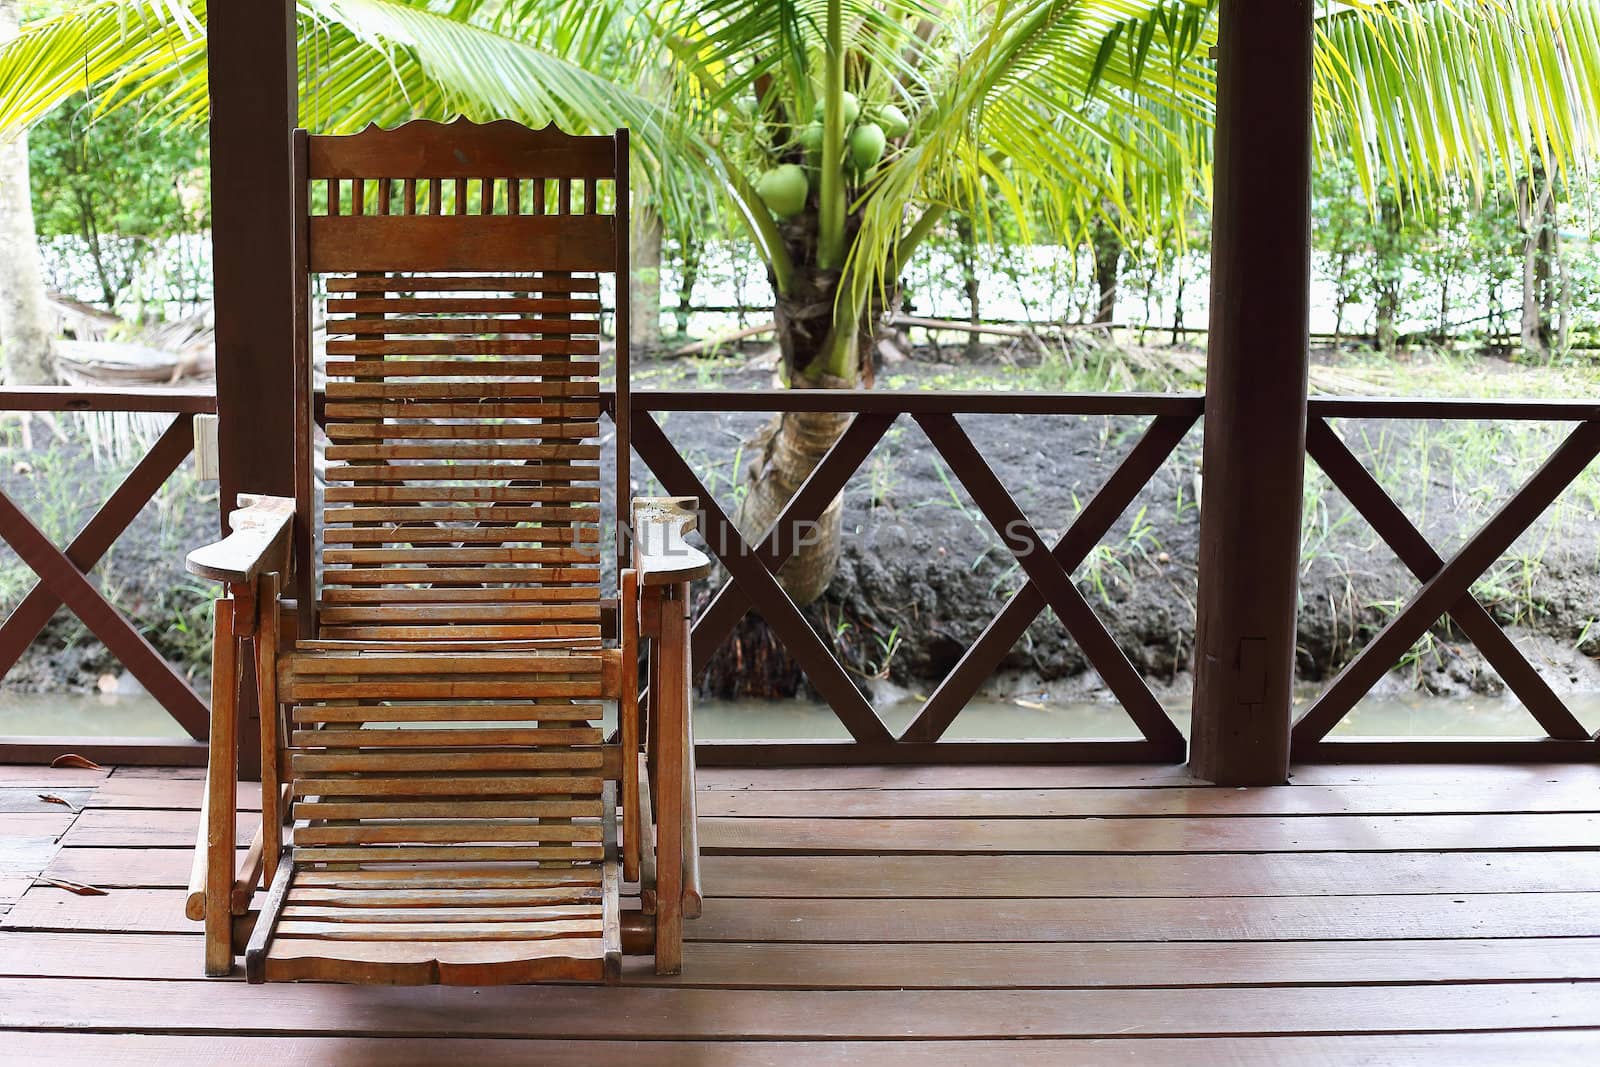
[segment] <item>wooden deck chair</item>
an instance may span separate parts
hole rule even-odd
[[[189,570],[227,585],[217,605],[210,768],[187,913],[205,923],[205,973],[228,974],[242,947],[248,980],[480,984],[554,980],[616,982],[624,950],[652,954],[660,974],[680,969],[682,919],[699,911],[688,696],[687,582],[710,571],[708,558],[682,541],[694,520],[686,500],[632,501],[632,533],[618,529],[620,596],[614,608],[601,598],[600,275],[615,278],[617,501],[628,500],[628,131],[588,138],[515,125],[417,122],[340,137],[296,135],[297,269],[305,273],[296,303],[296,496],[240,498],[229,538],[190,554]],[[261,741],[262,829],[239,862],[235,848],[240,712],[235,698],[253,657]],[[317,411],[310,353],[314,277],[326,280],[326,400]],[[642,722],[637,696],[639,640],[650,641],[652,714]],[[328,436],[320,515],[313,480],[315,416]],[[621,910],[623,881],[639,883],[639,909]],[[602,707],[616,700],[617,730],[603,735]],[[257,884],[269,886],[252,928],[247,919]]]

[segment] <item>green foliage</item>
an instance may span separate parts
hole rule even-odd
[[[95,120],[90,102],[80,93],[35,126],[30,136],[31,173],[36,222],[40,236],[77,238],[91,265],[106,308],[114,307],[164,239],[180,234],[201,232],[209,223],[208,153],[205,135],[195,127],[151,127],[133,110],[114,110]]]

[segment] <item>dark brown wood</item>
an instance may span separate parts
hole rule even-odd
[[[670,494],[698,498],[706,527],[703,532],[708,545],[735,579],[745,587],[745,593],[800,664],[814,688],[819,692],[858,742],[891,742],[891,735],[861,693],[760,559],[754,555],[712,494],[704,486],[649,414],[635,409],[635,448]]]
[[[210,82],[213,271],[216,314],[215,325],[222,523],[240,492],[293,495],[294,391],[288,354],[294,350],[293,322],[286,312],[293,304],[295,284],[292,255],[294,188],[290,136],[296,125],[298,76],[296,7],[287,0],[268,0],[262,3],[220,6],[207,22],[207,60]]]
[[[987,414],[1199,416],[1204,409],[1204,397],[1182,394],[1106,393],[1063,393],[988,391],[803,390],[650,390],[634,390],[631,408],[635,412],[710,411],[790,412],[797,411],[897,414],[943,413],[956,414]]]
[[[1075,585],[1069,572],[1059,562],[952,415],[917,415],[917,421],[1023,569],[1139,729],[1144,738],[1175,759],[1182,757],[1184,739]]]
[[[1227,785],[1280,784],[1287,776],[1294,662],[1309,349],[1310,219],[1314,0],[1222,0],[1219,17],[1211,315],[1209,342],[1191,763],[1199,775]]]
[[[6,386],[0,389],[0,411],[44,411],[167,412],[190,415],[216,412],[218,396],[210,390],[140,387],[83,389],[79,388]]]
[[[1308,425],[1307,453],[1318,465],[1420,581],[1428,581],[1444,567],[1444,561],[1322,418],[1313,418]],[[1484,608],[1469,592],[1449,608],[1449,613],[1534,718],[1554,739],[1589,740],[1589,733]]]
[[[291,134],[298,116],[297,8],[287,0],[268,0],[262,3],[221,7],[206,24],[207,68],[210,75],[210,149],[214,323],[220,476],[219,526],[225,533],[227,516],[241,492],[291,496],[294,489],[295,390],[292,376],[295,323],[288,313],[296,286],[292,251],[295,220]],[[240,764],[247,771],[257,763],[254,696],[250,692],[239,711],[245,731]]]
[[[0,736],[0,759],[16,764],[49,764],[64,755],[75,754],[105,765],[119,764],[131,766],[176,767],[204,768],[208,746],[205,741],[115,737],[92,738],[26,735],[22,736]]]
[[[1600,739],[1573,740],[1531,737],[1524,739],[1485,738],[1476,739],[1444,738],[1321,740],[1294,744],[1295,759],[1307,762],[1348,763],[1435,763],[1452,764],[1479,762],[1488,764],[1545,763],[1551,761],[1600,762]]]
[[[321,392],[315,392],[312,347],[313,320],[310,289],[306,281],[309,274],[309,134],[298,128],[292,134],[293,231],[292,266],[294,285],[289,310],[292,322],[291,358],[293,418],[293,495],[296,511],[292,540],[291,573],[283,576],[283,588],[295,596],[299,634],[311,635],[318,632],[313,546],[315,521],[314,462],[316,428],[326,422],[320,410]],[[381,178],[378,215],[388,215],[391,178]]]
[[[413,216],[320,216],[309,219],[311,270],[325,273],[363,271],[561,270],[566,271],[610,271],[615,259],[614,219],[610,216]]]
[[[700,767],[833,767],[849,765],[907,765],[1084,763],[1139,764],[1171,760],[1165,748],[1143,739],[1115,740],[1023,741],[992,740],[920,742],[891,740],[873,742],[825,741],[702,741],[696,745],[696,761]]]
[[[1532,477],[1421,588],[1415,596],[1343,670],[1294,724],[1294,744],[1321,741],[1419,636],[1452,605],[1468,594],[1470,586],[1600,453],[1600,421],[1579,424]]]
[[[1600,404],[1586,400],[1558,400],[1511,398],[1475,399],[1471,398],[1355,397],[1312,397],[1309,402],[1310,414],[1323,418],[1474,420],[1505,421],[1509,420],[1571,422],[1600,420]]]
[[[633,495],[631,472],[632,451],[630,342],[631,326],[631,214],[629,130],[623,128],[616,131],[613,144],[614,157],[610,172],[613,178],[615,197],[613,216],[615,298],[612,333],[615,345],[612,420],[616,428],[614,485],[619,519],[615,524],[615,548],[618,573],[627,567],[631,553],[629,532],[622,519],[622,502]],[[593,215],[598,207],[593,200],[593,182],[591,178],[587,211]]]
[[[62,553],[81,573],[90,571],[193,449],[193,416],[186,414],[178,416]],[[62,603],[53,592],[41,584],[34,586],[0,627],[0,678],[7,674]]]
[[[502,178],[611,179],[617,172],[616,142],[612,136],[570,136],[552,125],[538,130],[505,120],[479,124],[463,118],[447,123],[417,119],[387,130],[374,124],[354,135],[313,139],[308,171],[310,179],[341,178],[371,178],[393,168],[396,159],[403,159],[412,174],[444,179],[475,179],[487,174]]]
[[[906,742],[937,742],[1045,606],[1047,600],[1031,580],[1009,598],[1006,604],[933,692],[916,718],[901,737]],[[1157,416],[1141,438],[1087,504],[1051,550],[1058,563],[1069,572],[1083,560],[1188,433],[1198,414]]]

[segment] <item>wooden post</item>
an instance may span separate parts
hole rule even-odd
[[[291,240],[293,223],[290,136],[298,121],[298,75],[296,45],[296,6],[293,0],[262,0],[258,2],[211,4],[207,27],[211,109],[211,158],[216,365],[222,530],[240,492],[293,496],[292,275]],[[241,699],[241,773],[250,778],[258,775],[259,748],[254,686],[245,679]]]
[[[1288,772],[1309,352],[1311,105],[1314,0],[1223,0],[1220,8],[1210,343],[1208,358],[1191,766],[1199,777],[1227,785],[1282,784]]]

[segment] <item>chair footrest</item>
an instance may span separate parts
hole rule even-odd
[[[558,981],[613,982],[620,973],[619,880],[615,862],[604,866],[566,869],[459,867],[433,864],[425,868],[340,871],[314,867],[293,867],[279,874],[289,879],[277,910],[264,913],[260,922],[273,924],[258,950],[247,954],[247,975],[251,981],[319,981],[398,985],[442,984],[481,985]]]

